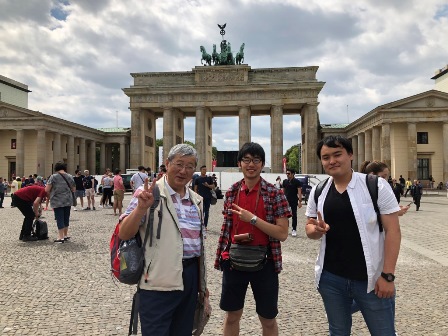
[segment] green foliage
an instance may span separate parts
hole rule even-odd
[[[296,144],[291,147],[286,151],[284,155],[286,159],[286,166],[289,168],[294,169],[297,173],[301,173],[301,144]]]

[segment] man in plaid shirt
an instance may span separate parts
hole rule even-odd
[[[250,142],[243,145],[238,154],[238,164],[244,176],[242,180],[232,185],[226,194],[223,214],[224,218],[215,259],[215,268],[223,271],[222,291],[220,304],[220,308],[226,312],[224,323],[224,336],[239,335],[239,323],[242,315],[247,288],[250,282],[256,304],[256,310],[262,325],[263,335],[278,335],[278,327],[276,322],[279,286],[278,275],[282,268],[281,241],[285,241],[288,235],[288,219],[291,215],[291,211],[284,193],[273,185],[264,180],[260,175],[265,163],[265,152],[259,144]],[[231,243],[235,244],[234,235],[252,233],[252,240],[243,245],[262,246],[268,246],[267,260],[262,269],[254,272],[234,270],[230,264],[229,250]]]

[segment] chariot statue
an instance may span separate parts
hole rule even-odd
[[[244,49],[245,43],[242,44],[240,48],[235,57],[233,55],[230,42],[224,39],[225,31],[226,24],[223,25],[217,24],[220,29],[220,35],[222,36],[222,40],[220,44],[220,52],[218,53],[216,49],[216,44],[213,44],[212,53],[211,55],[206,52],[205,46],[200,46],[200,50],[202,54],[201,63],[205,66],[210,66],[213,62],[213,65],[234,65],[236,64],[241,65],[244,61]]]

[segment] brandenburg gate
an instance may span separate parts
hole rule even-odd
[[[301,67],[251,69],[249,65],[197,66],[192,71],[178,72],[165,72],[133,73],[134,85],[123,90],[130,99],[131,123],[130,166],[136,167],[142,164],[154,167],[155,163],[156,118],[163,118],[163,148],[168,149],[175,145],[184,141],[184,117],[196,117],[195,143],[199,159],[198,166],[205,165],[210,169],[212,161],[212,117],[239,116],[239,147],[251,140],[251,116],[270,115],[270,125],[266,125],[266,132],[271,129],[271,172],[282,173],[283,143],[283,115],[294,114],[301,114],[302,135],[297,128],[297,143],[302,142],[302,172],[307,173],[317,173],[318,161],[314,151],[318,138],[318,95],[325,83],[316,80],[317,66]]]

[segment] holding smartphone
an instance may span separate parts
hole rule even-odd
[[[413,203],[414,202],[409,202],[411,203],[407,204],[408,207],[412,205]]]

